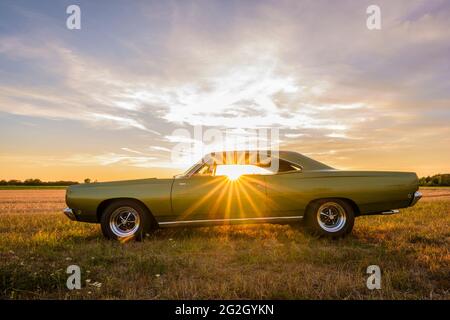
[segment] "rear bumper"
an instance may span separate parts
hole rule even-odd
[[[70,208],[65,208],[63,212],[69,219],[75,221],[77,220],[75,215],[72,209]]]
[[[410,206],[414,206],[421,198],[422,197],[422,193],[420,191],[416,191],[413,195],[413,197],[411,201]]]

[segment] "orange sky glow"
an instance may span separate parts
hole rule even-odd
[[[296,151],[338,169],[415,171],[420,176],[450,172],[450,4],[443,1],[378,1],[382,16],[382,30],[368,30],[366,8],[372,1],[339,2],[317,1],[246,1],[146,2],[130,3],[110,1],[107,10],[99,3],[81,1],[82,25],[81,30],[68,30],[65,25],[66,16],[64,2],[38,2],[27,5],[7,1],[0,4],[0,179],[82,180],[86,178],[103,181],[155,177],[167,178],[182,172],[202,155],[198,152],[186,158],[174,159],[171,152],[181,143],[196,144],[195,127],[233,133],[230,140],[254,137],[253,131],[260,128],[277,128],[279,149]],[[222,148],[221,143],[209,147]]]

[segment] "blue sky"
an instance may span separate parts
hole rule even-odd
[[[184,138],[176,136],[177,128],[192,131],[194,125],[231,131],[240,136],[248,135],[253,128],[280,128],[280,148],[298,151],[338,168],[417,171],[420,175],[450,171],[450,4],[446,1],[426,1],[244,1],[1,1],[0,9],[0,178],[82,179],[87,176],[101,180],[154,176],[168,176],[181,170],[181,166],[172,162],[169,151]],[[81,9],[81,30],[67,30],[66,25],[66,6],[77,3]],[[381,7],[382,30],[366,29],[366,9],[372,3]]]

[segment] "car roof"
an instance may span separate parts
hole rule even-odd
[[[305,170],[314,170],[333,169],[333,168],[320,162],[310,158],[297,152],[292,151],[276,150],[262,150],[236,150],[222,151],[212,152],[206,155],[203,159],[214,158],[220,155],[223,157],[225,157],[231,153],[237,154],[250,153],[256,153],[264,155],[268,157],[277,157],[280,159],[285,160],[290,162],[301,166]]]

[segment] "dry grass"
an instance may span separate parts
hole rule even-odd
[[[29,189],[27,190],[0,190],[0,214],[23,214],[46,213],[50,213],[61,212],[66,207],[65,202],[65,190],[59,190],[45,189],[37,190]]]
[[[450,197],[443,195],[435,198],[432,190],[424,190],[426,197],[417,206],[404,210],[399,215],[363,217],[357,219],[354,231],[350,237],[337,241],[318,239],[305,234],[301,226],[275,225],[229,226],[190,229],[186,228],[160,230],[141,243],[121,244],[104,240],[97,225],[72,222],[59,213],[64,206],[64,190],[16,190],[11,192],[1,190],[0,195],[0,294],[1,298],[111,299],[220,299],[224,298],[291,299],[450,299]],[[68,275],[64,272],[69,264],[77,264],[82,268],[83,289],[70,291],[64,286]],[[383,273],[381,290],[370,291],[366,287],[366,267],[372,264],[380,265]],[[88,283],[101,282],[99,289]]]

